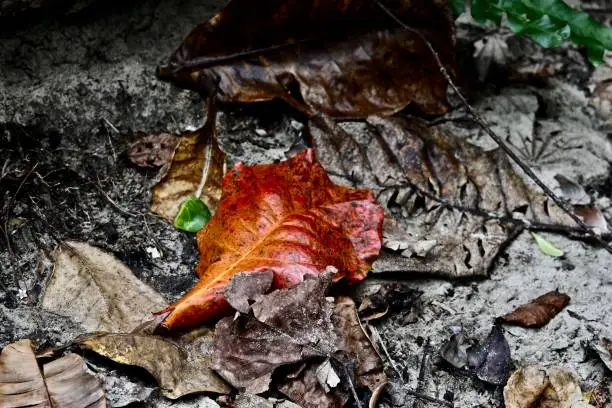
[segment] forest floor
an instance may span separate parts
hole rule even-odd
[[[172,52],[191,28],[211,15],[224,1],[171,0],[127,1],[110,9],[93,9],[0,32],[0,218],[3,233],[0,239],[0,349],[16,339],[31,338],[43,347],[65,345],[83,331],[72,319],[41,310],[40,297],[53,266],[53,254],[59,239],[88,242],[116,255],[142,280],[174,302],[196,282],[194,269],[198,256],[194,235],[181,232],[149,211],[151,189],[160,172],[136,167],[127,159],[127,150],[141,132],[177,132],[201,126],[204,103],[196,93],[183,91],[155,79],[155,66]],[[383,407],[412,407],[415,399],[404,390],[416,388],[426,343],[435,351],[452,333],[448,327],[459,325],[478,338],[487,335],[496,317],[555,288],[571,296],[570,305],[542,329],[507,328],[506,335],[515,367],[536,363],[574,369],[588,389],[611,380],[611,374],[588,345],[601,336],[612,337],[612,255],[590,243],[559,234],[541,233],[566,254],[558,259],[542,254],[528,232],[522,232],[497,258],[487,278],[452,280],[420,275],[372,275],[360,287],[366,292],[382,282],[401,279],[422,292],[423,310],[414,323],[407,324],[401,314],[389,316],[376,325],[391,357],[404,373],[402,382],[395,378],[380,402]],[[485,34],[462,28],[464,84],[472,102],[501,135],[550,150],[527,162],[551,186],[557,188],[554,175],[561,174],[580,183],[612,222],[612,126],[592,104],[593,70],[579,50],[573,47],[545,52],[525,40],[508,40],[515,60],[534,65],[546,63],[556,67],[553,76],[535,81],[528,79],[509,81],[492,73],[483,84],[477,80],[470,42]],[[252,164],[283,160],[302,145],[299,119],[280,104],[241,108],[219,114],[219,140],[231,164],[241,161]],[[452,392],[456,407],[498,407],[501,391],[446,367],[433,354],[419,391],[440,399]],[[147,399],[129,406],[174,407],[218,406],[208,397],[192,397],[172,404],[154,392]],[[128,384],[154,386],[152,379],[138,374],[137,379],[121,376],[114,391],[118,407]],[[462,132],[467,139],[487,149],[495,146],[474,126]]]

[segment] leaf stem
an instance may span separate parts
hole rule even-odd
[[[594,239],[607,251],[612,254],[612,247],[597,234],[575,214],[571,208],[562,200],[540,179],[536,175],[500,137],[494,132],[486,122],[475,110],[469,103],[466,98],[453,81],[432,44],[417,30],[409,26],[402,21],[390,10],[378,0],[377,5],[392,19],[403,28],[417,35],[425,44],[429,50],[439,68],[440,72],[458,97],[467,110],[474,118],[483,131],[489,135],[498,145],[523,171],[534,183],[540,187],[545,194],[553,200],[555,204],[561,208],[585,233]]]

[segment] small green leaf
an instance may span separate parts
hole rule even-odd
[[[175,227],[182,230],[192,232],[196,232],[203,228],[210,219],[211,215],[210,211],[204,202],[195,196],[189,196],[181,205],[174,221]]]
[[[562,251],[556,247],[550,242],[538,234],[531,232],[531,234],[535,240],[538,246],[542,253],[554,257],[560,257],[564,255],[563,251]]]

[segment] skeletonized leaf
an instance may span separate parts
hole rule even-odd
[[[555,291],[551,291],[539,297],[533,301],[524,305],[520,306],[512,312],[503,316],[502,320],[506,323],[519,325],[525,327],[540,327],[545,325],[569,303],[570,297],[566,294]]]
[[[313,151],[309,149],[281,163],[251,166],[238,164],[225,175],[223,183],[223,194],[218,210],[207,225],[197,234],[201,258],[196,271],[200,278],[196,286],[181,299],[163,311],[169,313],[164,322],[167,327],[174,328],[197,325],[203,321],[220,317],[232,311],[223,294],[231,278],[239,272],[257,273],[273,271],[273,288],[289,287],[301,282],[306,275],[317,275],[330,265],[339,270],[336,279],[345,278],[350,282],[357,282],[364,278],[380,249],[381,243],[383,212],[369,191],[338,186],[332,182],[316,159]]]
[[[541,252],[548,256],[555,257],[560,257],[564,255],[563,251],[554,246],[551,242],[547,240],[540,235],[532,231],[531,234],[535,240]]]
[[[503,152],[497,149],[486,151],[436,127],[430,127],[418,120],[408,120],[398,117],[369,117],[366,123],[338,123],[319,117],[310,121],[307,131],[321,162],[328,172],[340,182],[374,189],[378,200],[395,219],[385,218],[383,245],[393,251],[384,251],[374,264],[374,272],[417,272],[451,277],[486,275],[501,246],[515,235],[522,222],[555,225],[575,226],[574,222],[568,217],[544,195],[533,190],[512,168]],[[504,222],[500,217],[514,217],[515,223]]]
[[[588,408],[594,408],[586,403],[578,405],[582,400],[579,377],[574,373],[565,369],[553,367],[548,369],[541,366],[534,365],[521,368],[513,373],[504,388],[504,400],[506,408],[523,408],[532,407],[537,402],[539,407],[571,408],[575,407]]]
[[[154,187],[152,192],[151,210],[172,223],[175,218],[182,203],[191,196],[195,195],[203,201],[211,212],[215,212],[221,193],[221,181],[226,168],[225,155],[218,145],[216,131],[216,113],[214,104],[209,102],[206,120],[203,127],[195,131],[182,136],[175,150],[170,163],[158,183]]]
[[[99,333],[79,339],[78,343],[81,347],[93,351],[118,363],[142,367],[150,373],[158,382],[164,396],[173,399],[193,393],[210,392],[224,394],[230,391],[228,385],[211,370],[213,331],[204,327],[185,334],[178,338],[167,338],[158,336],[136,333],[127,334]]]
[[[171,57],[168,65],[157,70],[159,76],[182,87],[192,89],[226,102],[254,102],[281,98],[296,108],[309,114],[320,112],[337,117],[363,117],[374,114],[392,114],[412,103],[428,114],[441,114],[448,110],[446,83],[425,43],[414,32],[400,28],[379,6],[375,0],[336,0],[318,1],[268,0],[264,2],[252,2],[248,0],[232,0],[213,18],[194,29]],[[386,3],[400,20],[413,26],[433,44],[451,73],[454,69],[454,27],[450,10],[445,1],[429,0]]]
[[[123,332],[130,331],[166,303],[162,296],[135,276],[129,268],[113,256],[85,243],[70,241],[62,244],[57,254],[52,275],[47,284],[42,303],[43,308],[73,319],[79,323],[88,331],[112,331]]]
[[[22,340],[5,347],[0,355],[0,407],[22,407],[53,408],[57,407],[68,408],[103,408],[107,406],[104,392],[98,379],[87,371],[84,361],[76,354],[69,354],[44,365],[42,374],[36,360],[30,340]]]

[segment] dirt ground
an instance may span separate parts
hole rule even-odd
[[[85,241],[117,255],[140,278],[173,302],[196,282],[194,267],[198,256],[193,235],[181,232],[149,212],[150,192],[159,172],[134,167],[125,153],[139,132],[179,131],[201,126],[203,103],[199,96],[156,80],[154,67],[173,50],[192,27],[212,14],[224,1],[144,0],[90,8],[74,13],[15,25],[0,32],[0,239],[0,348],[17,339],[31,338],[43,347],[65,345],[83,331],[74,321],[41,310],[39,299],[52,267],[53,253],[59,239]],[[434,351],[451,336],[451,327],[459,325],[478,338],[487,335],[496,317],[555,288],[570,295],[571,304],[543,329],[508,328],[506,334],[515,367],[536,363],[575,369],[587,389],[612,379],[610,372],[587,346],[599,336],[612,337],[612,255],[588,243],[557,234],[542,234],[567,254],[559,259],[541,254],[528,232],[523,232],[499,256],[487,279],[453,281],[421,276],[373,274],[358,290],[373,291],[379,283],[400,278],[423,291],[423,311],[416,322],[407,324],[401,315],[390,316],[377,325],[391,357],[404,375],[400,380],[395,374],[380,404],[385,407],[436,407],[435,403],[417,402],[405,390],[416,389],[420,366],[428,341]],[[544,52],[525,40],[510,40],[511,50],[518,59],[561,65],[556,74],[542,83],[504,81],[493,76],[486,85],[477,83],[468,40],[480,34],[463,28],[465,86],[470,89],[474,105],[550,186],[557,187],[554,176],[560,173],[581,183],[612,222],[612,129],[589,103],[591,68],[580,51],[572,47]],[[300,120],[278,103],[223,112],[219,118],[219,138],[232,163],[243,161],[250,164],[281,160],[302,146]],[[432,353],[420,391],[435,398],[453,397],[455,407],[498,407],[501,391],[448,368]],[[151,407],[214,407],[219,405],[204,395],[170,403],[150,388],[155,381],[141,373],[117,372],[100,361],[112,406]],[[485,149],[495,146],[474,125],[450,126]],[[152,247],[162,255],[152,259]],[[547,154],[530,155],[535,149]]]

